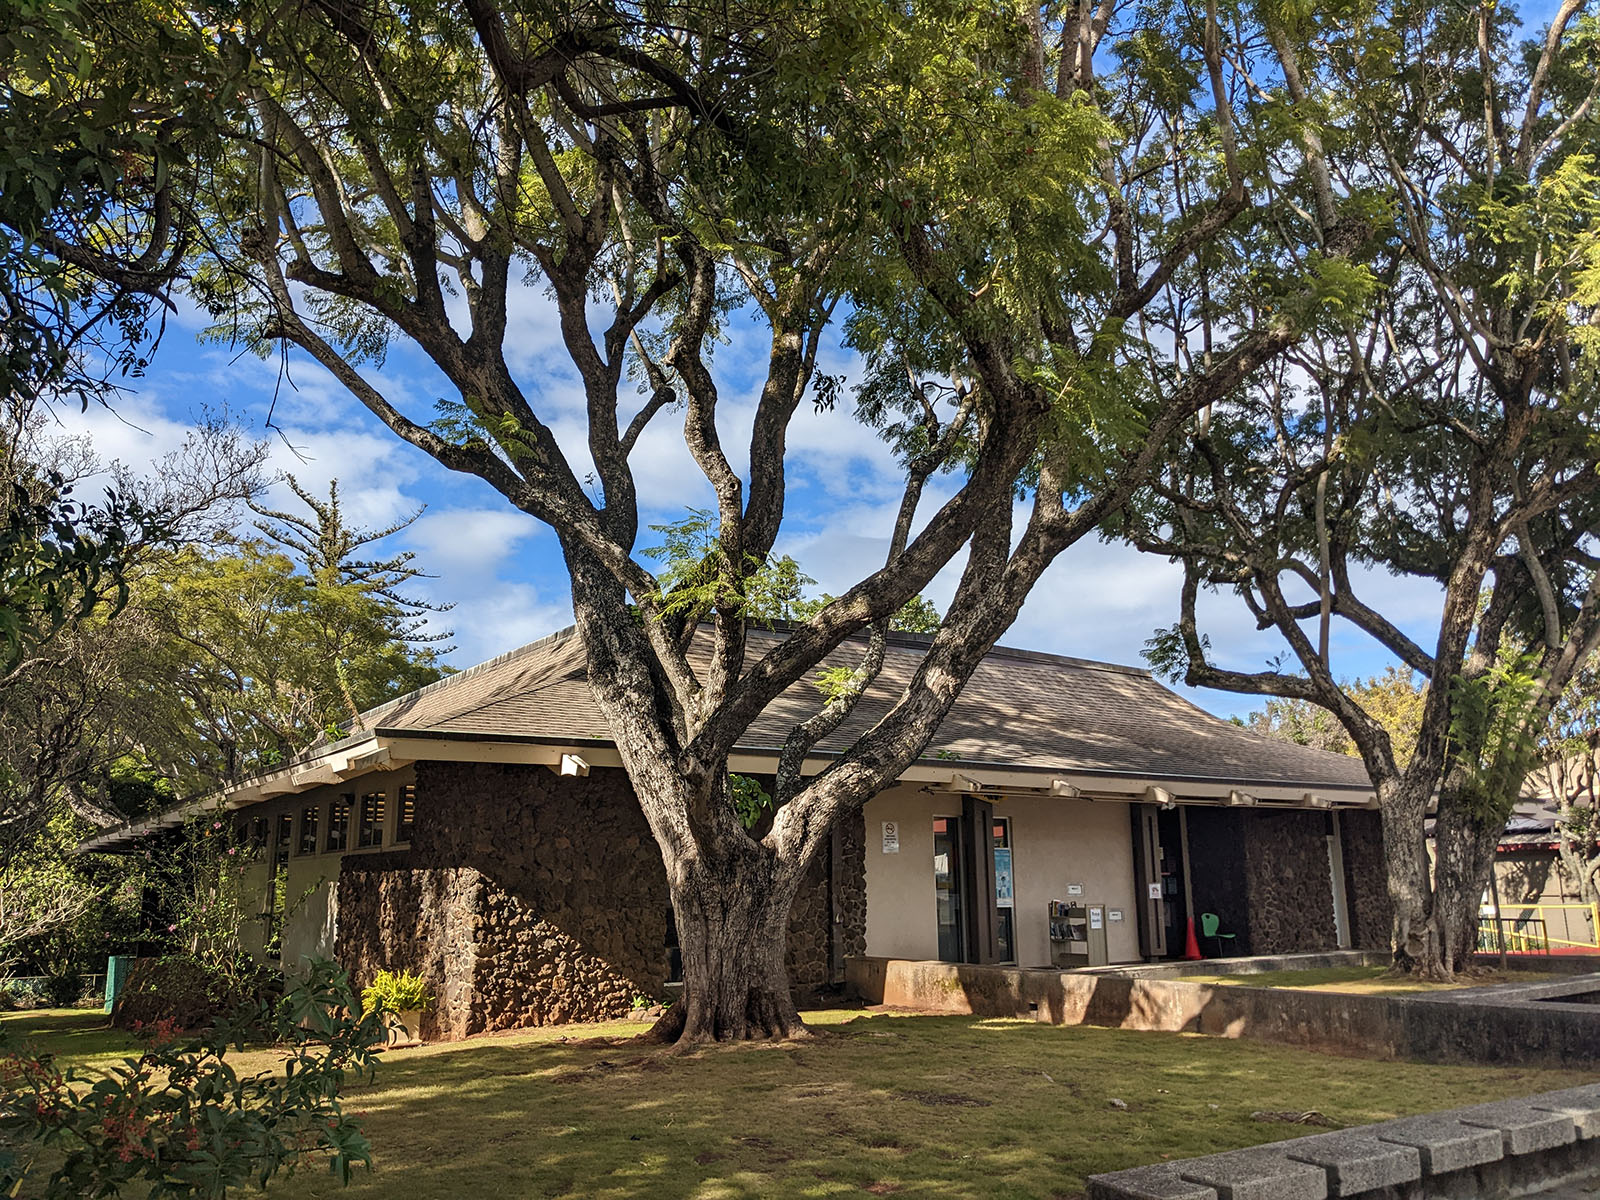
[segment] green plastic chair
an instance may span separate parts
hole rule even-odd
[[[1216,957],[1224,957],[1221,944],[1223,940],[1233,941],[1238,936],[1234,933],[1225,933],[1220,931],[1221,922],[1219,915],[1212,913],[1202,913],[1200,917],[1201,934],[1203,939],[1212,940],[1216,945]]]

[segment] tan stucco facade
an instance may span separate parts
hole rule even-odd
[[[274,862],[281,814],[291,815],[285,895],[290,908],[281,935],[282,967],[290,972],[303,968],[307,958],[333,958],[335,948],[337,883],[342,857],[377,854],[397,847],[400,789],[415,782],[415,769],[408,765],[389,771],[370,772],[360,777],[255,804],[240,814],[244,820],[266,819],[268,834],[261,860],[250,869],[249,893],[259,898],[259,910],[266,914],[272,906],[269,866]],[[352,805],[345,849],[328,849],[329,804],[373,792],[383,792],[385,799],[380,845],[358,847],[358,810]],[[268,922],[264,919],[251,920],[240,938],[246,950],[258,954],[263,950]],[[315,852],[301,851],[304,811],[313,807],[318,814]]]
[[[984,797],[994,801],[995,817],[1010,819],[1013,861],[1016,960],[1019,966],[1046,966],[1050,959],[1048,902],[1068,899],[1068,884],[1082,884],[1082,901],[1120,912],[1122,920],[1107,923],[1107,951],[1112,962],[1139,960],[1139,947],[1130,808],[1127,804],[1037,796]],[[901,785],[883,792],[866,805],[867,955],[929,960],[939,957],[933,863],[933,824],[935,817],[959,815],[963,803],[959,793],[934,793],[914,785]],[[898,852],[884,853],[884,822],[896,823]]]

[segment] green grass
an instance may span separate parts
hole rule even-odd
[[[625,1024],[540,1030],[386,1053],[375,1083],[351,1087],[346,1098],[374,1142],[378,1168],[345,1191],[318,1173],[274,1183],[269,1194],[285,1198],[494,1197],[694,1198],[863,1196],[1045,1198],[1077,1195],[1088,1174],[1301,1135],[1308,1127],[1258,1119],[1252,1113],[1317,1111],[1339,1126],[1590,1082],[1595,1073],[1407,1064],[1340,1057],[1249,1042],[1093,1028],[1057,1028],[1029,1022],[833,1012],[809,1015],[818,1037],[785,1045],[718,1047],[680,1056],[621,1040],[643,1027]],[[37,1044],[94,1062],[126,1040],[99,1027],[96,1013],[8,1016],[11,1032],[37,1029]],[[272,1054],[251,1051],[240,1065],[268,1069]]]
[[[107,1015],[97,1009],[43,1009],[45,1010],[0,1012],[0,1033],[13,1039],[22,1040],[35,1049],[56,1055],[64,1061],[85,1066],[100,1066],[137,1051],[138,1042],[127,1033],[110,1028]]]
[[[1292,988],[1354,994],[1400,995],[1511,983],[1538,983],[1561,977],[1552,974],[1528,971],[1481,970],[1459,975],[1451,982],[1430,982],[1391,972],[1385,965],[1310,969],[1292,969],[1240,975],[1183,975],[1176,981],[1211,985]]]

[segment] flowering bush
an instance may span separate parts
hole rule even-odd
[[[51,1057],[0,1045],[0,1131],[59,1147],[65,1158],[39,1190],[19,1160],[0,1151],[0,1195],[27,1183],[48,1200],[113,1195],[142,1182],[149,1197],[221,1198],[240,1186],[264,1187],[273,1176],[321,1159],[346,1184],[356,1165],[371,1166],[370,1146],[357,1123],[343,1112],[339,1094],[349,1074],[371,1076],[374,1049],[385,1040],[382,1011],[361,1013],[347,975],[330,962],[314,962],[307,977],[275,1005],[262,1005],[219,1023],[203,1036],[181,1041],[171,1020],[144,1026],[145,1052],[96,1077],[57,1067]],[[240,1076],[225,1056],[242,1045],[249,1031],[270,1027],[284,1056],[280,1071]]]
[[[261,918],[262,896],[250,873],[261,857],[260,847],[249,840],[226,813],[219,811],[198,813],[187,820],[176,844],[147,855],[149,882],[155,898],[154,911],[164,914],[148,934],[155,941],[168,943],[174,951],[225,970],[245,966],[249,961],[241,943],[241,930]]]

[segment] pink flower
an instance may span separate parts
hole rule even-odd
[[[237,854],[237,847],[231,847],[228,851],[229,856]]]
[[[222,829],[222,824],[219,820],[213,823],[213,829]]]
[[[175,932],[177,928],[177,924],[169,924],[168,929],[168,933]]]

